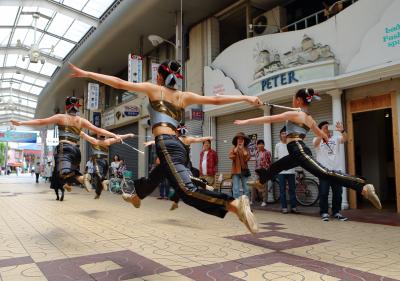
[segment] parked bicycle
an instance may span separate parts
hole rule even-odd
[[[303,206],[312,206],[318,201],[319,197],[319,186],[318,182],[311,178],[305,176],[304,170],[296,170],[296,199],[299,204]],[[269,188],[269,194],[271,194],[271,190],[272,188],[273,199],[274,203],[280,200],[280,191],[279,182],[277,178],[275,178]],[[286,192],[290,188],[286,185]]]
[[[127,171],[127,170],[122,173],[122,178],[120,177],[111,177],[109,181],[109,190],[111,193],[118,194],[127,193],[131,193],[134,185],[133,180],[133,172],[131,171]]]

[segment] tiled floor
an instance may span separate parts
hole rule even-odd
[[[203,214],[181,203],[177,210],[169,212],[170,202],[150,198],[143,201],[141,209],[136,209],[121,200],[119,196],[105,193],[100,200],[93,200],[94,194],[89,194],[78,188],[67,194],[64,202],[56,202],[54,194],[45,183],[34,184],[32,177],[9,177],[1,176],[0,184],[0,280],[52,280],[56,281],[71,280],[159,280],[163,281],[218,280],[312,280],[400,280],[400,227],[351,221],[322,223],[317,217],[297,215],[285,215],[275,212],[257,210],[256,215],[260,223],[260,233],[251,236],[232,214],[223,220]]]

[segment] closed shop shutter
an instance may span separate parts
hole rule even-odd
[[[118,143],[110,146],[109,157],[110,160],[116,154],[117,154],[124,159],[126,165],[128,170],[133,172],[134,178],[137,178],[138,172],[138,153],[131,148],[126,145]],[[127,126],[122,127],[112,130],[113,133],[118,134],[123,134],[134,133],[136,136],[138,133],[138,123],[134,123]],[[138,138],[130,138],[125,140],[126,143],[136,148],[138,147]]]
[[[264,114],[263,110],[257,109],[253,110],[231,114],[219,117],[216,118],[216,130],[217,134],[216,136],[217,140],[216,142],[217,146],[218,160],[218,173],[231,173],[232,160],[230,160],[228,155],[231,148],[233,147],[232,142],[233,137],[239,132],[242,132],[248,135],[257,134],[258,139],[262,139],[264,134],[263,125],[258,125],[238,126],[233,124],[234,120],[239,119],[245,119],[259,117],[263,116]],[[255,161],[253,160],[248,163],[250,171],[254,176],[254,171]]]

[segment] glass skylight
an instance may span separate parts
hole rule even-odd
[[[24,112],[31,108],[32,113],[35,109],[37,97],[63,63],[65,58],[75,46],[86,34],[92,27],[96,28],[96,22],[116,0],[58,0],[48,1],[58,3],[54,10],[36,6],[41,1],[26,1],[30,6],[6,6],[0,1],[0,120],[11,118],[10,110],[5,110],[8,101],[14,103],[24,105],[24,109],[11,117],[16,118],[20,116],[33,118],[33,114]],[[15,89],[11,94],[10,88]],[[77,15],[72,17],[71,12]],[[15,1],[17,5],[20,1]]]

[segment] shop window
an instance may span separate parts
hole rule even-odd
[[[234,12],[228,16],[227,16],[220,20],[220,50],[221,52],[228,47],[233,44],[237,42],[247,38],[246,14],[246,8],[244,5],[243,7]]]

